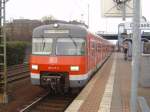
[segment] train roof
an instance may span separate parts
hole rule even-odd
[[[33,37],[42,37],[40,36],[45,37],[54,37],[59,36],[59,37],[63,36],[62,37],[70,35],[72,37],[86,37],[87,32],[88,32],[86,28],[87,27],[85,27],[81,25],[68,24],[56,23],[58,24],[43,25],[38,27],[33,30]]]

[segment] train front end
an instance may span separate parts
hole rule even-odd
[[[31,81],[33,85],[39,85],[45,87],[57,88],[58,87],[65,90],[65,89],[77,87],[82,87],[86,82],[88,77],[87,74],[87,66],[86,45],[86,30],[83,28],[78,27],[73,25],[57,24],[56,26],[54,25],[47,25],[36,28],[33,33],[32,46],[32,54],[30,58],[30,59]]]

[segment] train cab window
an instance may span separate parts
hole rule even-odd
[[[56,50],[56,55],[84,55],[85,53],[85,40],[81,38],[59,38],[57,39]]]
[[[52,45],[53,41],[52,38],[33,38],[32,43],[33,47],[32,48],[32,54],[49,55],[52,53]]]

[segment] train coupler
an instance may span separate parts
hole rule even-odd
[[[67,83],[66,85],[66,81],[65,77],[61,76],[42,76],[41,82],[43,86],[45,86],[53,92],[54,94],[59,93],[65,93],[69,88],[67,87],[69,87]]]

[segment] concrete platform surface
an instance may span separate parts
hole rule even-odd
[[[130,112],[130,98],[131,78],[131,61],[125,61],[123,58],[123,54],[119,53],[113,53],[113,54],[108,60],[94,76],[89,82],[87,85],[76,98],[65,111],[66,112]],[[150,88],[142,88],[140,85],[139,88],[138,95],[143,96],[145,97],[148,103],[149,106],[150,102]]]

